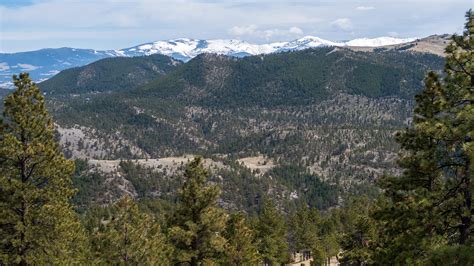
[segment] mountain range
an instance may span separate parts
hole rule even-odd
[[[415,38],[400,39],[391,37],[367,38],[356,39],[348,41],[335,42],[311,36],[307,36],[293,41],[264,44],[253,44],[238,40],[203,40],[182,38],[177,39],[151,42],[119,50],[102,50],[67,48],[48,48],[35,51],[12,53],[0,53],[0,88],[11,87],[11,76],[20,72],[29,72],[31,77],[37,81],[43,81],[66,69],[85,65],[107,57],[122,57],[141,56],[155,54],[163,54],[181,61],[186,62],[202,53],[212,53],[240,57],[252,55],[265,54],[302,50],[312,48],[326,46],[369,47],[376,47],[400,44],[416,41]]]
[[[93,200],[98,202],[104,199],[103,195],[130,193],[139,197],[164,197],[176,189],[180,180],[172,177],[178,167],[193,155],[200,154],[209,160],[216,177],[213,181],[222,184],[225,205],[232,208],[251,210],[257,200],[270,195],[279,202],[304,203],[325,208],[337,204],[339,196],[373,191],[373,181],[385,173],[396,173],[395,160],[399,146],[393,141],[393,134],[410,123],[414,96],[422,89],[425,73],[430,70],[440,71],[444,63],[443,57],[435,54],[443,49],[444,38],[433,37],[413,42],[383,47],[321,47],[297,51],[240,57],[205,53],[184,62],[159,54],[144,56],[106,58],[85,66],[65,70],[38,85],[46,96],[48,107],[55,120],[63,149],[68,156],[88,160],[88,165],[98,171],[105,181]],[[130,160],[153,172],[161,172],[159,177],[149,179],[146,173],[139,180],[119,169],[122,160]],[[87,168],[83,174],[87,176],[91,173]]]

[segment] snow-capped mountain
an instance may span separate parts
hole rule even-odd
[[[391,37],[380,37],[376,38],[371,38],[373,39],[365,38],[361,38],[348,41],[344,43],[345,46],[360,47],[376,47],[392,45],[411,42],[417,39],[415,38],[407,38],[403,39]]]
[[[401,39],[390,37],[383,37],[371,39],[367,38],[357,39],[345,42],[335,42],[312,36],[307,36],[299,39],[287,42],[281,42],[265,44],[253,44],[238,40],[199,40],[183,38],[164,41],[158,41],[144,44],[120,50],[118,51],[125,56],[133,56],[148,55],[157,53],[167,55],[183,61],[187,61],[196,56],[203,53],[212,53],[223,54],[233,56],[244,56],[262,54],[278,53],[279,52],[300,50],[324,46],[343,46],[374,47],[399,44],[413,41],[416,38]]]
[[[389,37],[383,37],[371,39],[364,38],[341,42],[335,42],[312,36],[307,36],[296,40],[264,44],[253,44],[239,40],[200,40],[184,38],[151,42],[119,50],[111,50],[101,51],[90,49],[58,48],[43,49],[29,52],[11,53],[0,53],[0,87],[11,87],[11,75],[21,72],[29,72],[31,77],[37,81],[48,79],[60,71],[69,68],[85,65],[106,57],[129,56],[141,56],[155,54],[163,54],[185,62],[202,53],[214,53],[240,57],[252,55],[276,53],[280,52],[293,51],[325,46],[355,46],[374,47],[399,44],[414,41],[415,38],[402,39]]]

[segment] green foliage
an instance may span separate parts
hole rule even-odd
[[[161,232],[161,228],[151,216],[140,211],[138,206],[130,197],[126,196],[112,206],[110,210],[111,213],[109,217],[101,217],[92,233],[92,245],[96,260],[95,263],[103,264],[122,265],[169,265],[172,252],[172,247],[167,242],[165,235]]]
[[[305,206],[296,210],[290,218],[289,225],[289,231],[292,247],[295,251],[310,250],[314,261],[317,263],[324,263],[327,257],[324,247],[322,243],[323,238],[321,229],[322,223],[322,218],[317,209]]]
[[[119,57],[103,59],[82,67],[71,68],[63,71],[51,78],[39,84],[39,87],[44,91],[51,94],[64,94],[75,93],[79,94],[84,93],[129,90],[141,86],[152,80],[173,70],[180,62],[164,55],[154,54],[156,55],[137,57]]]
[[[372,259],[374,246],[377,236],[377,231],[376,222],[370,217],[370,213],[372,204],[365,196],[360,198],[351,198],[343,210],[344,214],[343,215],[344,229],[340,231],[340,240],[339,240],[342,252],[340,261],[342,264],[353,265],[369,265],[374,263],[373,259]]]
[[[72,202],[78,210],[82,211],[98,200],[102,194],[105,189],[106,191],[105,182],[105,176],[97,172],[91,171],[91,168],[86,160],[77,159],[73,162],[75,162],[75,169],[72,180],[72,186],[78,191],[72,198]]]
[[[223,235],[227,241],[226,249],[225,262],[226,264],[239,266],[244,265],[256,265],[260,261],[260,257],[258,253],[257,246],[259,239],[256,240],[255,233],[246,220],[244,215],[240,213],[235,213],[230,215],[230,217],[227,222],[226,229]]]
[[[169,188],[165,185],[168,183],[164,176],[160,173],[134,163],[131,161],[121,161],[119,165],[124,178],[131,182],[140,199],[145,198],[153,198],[153,193],[164,191],[164,187]]]
[[[175,247],[174,259],[179,263],[188,263],[193,266],[205,263],[217,263],[222,257],[225,250],[226,240],[222,235],[224,231],[227,219],[222,209],[217,206],[217,202],[220,191],[218,187],[214,185],[206,185],[206,180],[208,176],[208,172],[202,167],[202,160],[199,156],[189,164],[186,169],[184,174],[185,180],[178,196],[178,204],[169,224],[169,229],[168,234]]]
[[[184,100],[201,106],[226,107],[258,106],[269,107],[282,105],[289,106],[309,104],[328,97],[331,93],[331,89],[336,88],[340,91],[374,97],[395,96],[410,97],[417,91],[418,81],[422,79],[425,71],[443,62],[435,55],[404,53],[390,51],[374,53],[356,52],[346,49],[335,50],[331,47],[325,48],[311,49],[295,52],[249,57],[238,59],[204,54],[197,57],[168,75],[144,86],[144,91],[157,97],[172,98],[178,97]],[[196,90],[196,95],[184,95],[187,87],[199,88],[210,93],[200,93]],[[222,72],[216,73],[214,68],[220,68]]]
[[[257,239],[259,239],[258,248],[259,253],[265,263],[275,265],[287,262],[289,258],[287,238],[287,229],[284,217],[278,210],[274,204],[268,200],[265,200],[256,222],[255,228]]]
[[[339,195],[339,190],[337,186],[329,184],[320,180],[317,176],[310,174],[306,168],[298,165],[284,165],[273,168],[268,174],[268,175],[275,177],[291,191],[298,191],[299,200],[312,207],[315,207],[321,209],[326,209],[331,206],[335,206],[337,203]]]
[[[434,261],[439,260],[439,254],[453,250],[443,246],[459,245],[459,250],[469,249],[473,243],[472,235],[474,214],[472,206],[473,196],[474,160],[474,66],[473,62],[474,36],[474,13],[470,10],[467,14],[466,30],[462,36],[453,36],[451,44],[446,48],[446,59],[445,76],[441,80],[437,74],[431,72],[427,75],[424,91],[416,97],[416,107],[414,113],[413,126],[398,134],[397,139],[403,149],[398,163],[404,170],[403,175],[396,177],[386,177],[381,182],[385,198],[380,200],[379,208],[374,217],[379,221],[381,230],[375,260],[379,263],[423,263],[430,259],[430,254],[435,254]]]
[[[98,156],[91,147],[83,150],[96,159],[131,159],[147,157],[152,158],[198,154],[210,157],[216,154],[229,154],[235,158],[259,154],[282,163],[272,172],[257,180],[248,173],[236,168],[228,170],[224,176],[232,176],[221,183],[226,207],[236,202],[231,208],[244,209],[254,213],[257,199],[262,198],[269,187],[274,188],[275,198],[288,210],[302,202],[324,209],[338,204],[338,198],[350,193],[359,194],[369,193],[376,194],[372,181],[383,172],[394,173],[396,165],[392,159],[399,148],[391,136],[397,130],[402,128],[411,115],[412,106],[411,97],[418,89],[426,69],[441,69],[444,58],[407,51],[395,51],[357,52],[347,49],[320,48],[296,52],[247,57],[240,59],[208,54],[199,56],[185,64],[180,65],[142,87],[128,86],[131,81],[108,82],[118,87],[124,87],[121,91],[73,94],[62,93],[50,94],[49,102],[57,123],[63,127],[84,126],[91,129],[91,138],[102,144],[105,152]],[[152,178],[130,176],[125,177],[137,188],[140,198],[158,195],[155,190],[164,191],[155,183],[168,182],[153,174],[145,173]],[[288,196],[276,195],[294,192],[298,195],[298,200],[288,200]],[[99,84],[108,83],[105,76],[90,81]],[[112,64],[111,69],[116,61],[100,61],[104,65]],[[55,89],[44,82],[44,91]],[[75,83],[69,82],[68,87],[75,87]],[[245,183],[236,177],[246,178]],[[227,186],[230,182],[238,187]]]
[[[0,124],[0,264],[58,264],[63,263],[70,264],[83,262],[87,251],[84,231],[69,202],[75,191],[71,187],[71,175],[74,170],[74,163],[66,159],[60,151],[59,146],[54,137],[54,125],[45,107],[44,99],[39,90],[26,74],[21,74],[19,78],[13,77],[16,90],[5,98],[3,118]]]
[[[447,265],[451,266],[460,265],[472,265],[474,262],[474,246],[456,245],[451,246],[442,246],[436,249],[429,255],[429,259],[426,265]]]
[[[468,32],[454,38],[454,44],[448,47],[446,75],[443,79],[432,73],[426,78],[426,89],[418,96],[413,127],[396,137],[404,150],[399,165],[406,170],[401,177],[386,177],[381,182],[385,195],[378,201],[375,216],[369,216],[369,200],[347,201],[344,193],[378,193],[369,183],[383,170],[391,171],[395,165],[387,158],[399,148],[389,137],[405,123],[412,107],[410,99],[417,91],[424,72],[428,69],[438,69],[443,59],[432,55],[413,53],[402,47],[398,51],[383,49],[368,53],[343,49],[325,48],[239,59],[213,55],[203,55],[175,68],[175,62],[163,56],[103,60],[85,67],[68,70],[40,85],[52,96],[50,103],[58,123],[67,126],[77,124],[90,127],[98,140],[116,137],[125,143],[106,142],[108,158],[162,157],[187,153],[222,154],[217,160],[224,165],[210,176],[198,158],[186,167],[183,186],[177,197],[174,193],[182,178],[141,166],[130,161],[122,161],[117,173],[104,174],[92,171],[85,161],[79,161],[71,184],[72,164],[59,154],[53,133],[53,125],[45,110],[42,96],[25,76],[17,83],[32,90],[19,90],[7,98],[0,142],[0,223],[1,247],[0,264],[21,263],[34,264],[83,263],[87,250],[83,232],[68,201],[72,200],[83,213],[84,226],[92,233],[93,264],[227,264],[246,265],[261,262],[275,264],[287,262],[290,249],[311,250],[316,263],[322,263],[342,250],[342,262],[350,264],[372,264],[462,263],[472,261],[472,158],[473,154],[472,61],[472,13],[468,13]],[[114,199],[124,191],[113,192],[109,187],[115,175],[119,176],[140,200],[139,206],[128,197],[107,208],[94,206]],[[236,163],[237,158],[262,155],[277,165],[266,172],[248,169]],[[231,215],[229,219],[220,206],[230,210],[247,210],[252,213],[261,208],[252,228],[242,215]],[[272,197],[281,209],[289,210],[304,205],[290,216],[288,235],[285,217],[274,204],[267,201],[259,205],[264,197]],[[160,222],[167,223],[164,231],[175,247],[171,248],[161,230]],[[71,185],[80,190],[74,197]],[[220,196],[218,184],[226,190]],[[132,152],[135,148],[141,149],[140,155]],[[329,208],[344,202],[342,208]]]

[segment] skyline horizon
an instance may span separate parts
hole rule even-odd
[[[109,48],[104,49],[85,46],[81,47],[75,46],[60,45],[56,46],[42,47],[37,49],[31,50],[25,50],[9,52],[6,52],[0,49],[0,54],[11,54],[32,52],[47,49],[59,49],[63,48],[78,49],[90,50],[99,51],[117,51],[129,49],[135,47],[152,43],[161,42],[180,40],[208,41],[214,41],[218,40],[227,41],[240,41],[252,45],[264,45],[280,43],[287,43],[299,40],[310,37],[317,38],[327,41],[338,43],[348,42],[349,41],[366,39],[370,40],[382,38],[391,38],[401,40],[407,40],[412,39],[412,41],[419,39],[427,38],[431,36],[441,36],[445,35],[460,34],[457,32],[455,33],[436,33],[425,36],[399,36],[395,37],[391,36],[360,37],[356,38],[335,40],[313,35],[307,35],[297,38],[279,41],[269,42],[254,42],[241,39],[233,38],[208,38],[210,39],[198,38],[182,37],[166,39],[158,39],[142,42],[125,47]]]
[[[339,1],[317,0],[263,0],[259,1],[243,0],[61,0],[1,0],[0,5],[0,51],[7,53],[36,50],[47,47],[62,47],[89,48],[99,50],[119,49],[153,41],[175,39],[180,37],[206,40],[213,39],[235,39],[257,44],[278,42],[292,40],[308,35],[336,41],[385,36],[398,37],[415,37],[419,38],[436,34],[444,34],[461,33],[465,12],[474,6],[470,0],[345,0]]]

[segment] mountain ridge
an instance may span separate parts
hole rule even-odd
[[[293,41],[265,44],[254,44],[237,40],[198,40],[185,38],[163,41],[150,42],[127,48],[116,50],[102,50],[71,48],[66,47],[60,48],[47,48],[34,51],[14,53],[0,53],[0,88],[12,87],[11,76],[20,72],[29,72],[31,77],[38,82],[45,80],[65,69],[82,66],[107,57],[125,57],[149,55],[156,53],[166,55],[178,60],[186,62],[198,55],[204,53],[215,53],[238,57],[243,57],[251,55],[265,54],[301,50],[318,47],[331,46],[358,47],[372,48],[387,45],[401,45],[418,40],[413,38],[407,39],[400,39],[389,37],[382,37],[370,39],[356,39],[344,42],[334,42],[311,36],[307,36]]]
[[[408,52],[403,46],[396,49],[375,49],[371,52],[355,51],[346,47],[329,47],[240,58],[213,54],[203,54],[175,67],[167,75],[162,75],[142,86],[124,85],[134,83],[133,78],[121,81],[126,89],[98,92],[93,87],[104,87],[110,77],[97,74],[93,81],[97,86],[90,84],[81,91],[68,92],[55,89],[58,85],[47,87],[60,78],[62,73],[39,85],[43,92],[47,92],[48,106],[55,120],[65,153],[74,158],[86,159],[107,168],[113,160],[118,164],[120,160],[160,161],[166,158],[180,158],[187,154],[201,155],[205,158],[224,158],[231,165],[240,165],[239,159],[260,157],[261,166],[273,169],[266,172],[247,172],[244,177],[240,168],[227,168],[217,174],[223,177],[224,194],[233,195],[225,200],[246,208],[247,191],[254,191],[251,198],[268,193],[281,199],[295,200],[288,195],[295,191],[299,198],[312,198],[312,204],[321,204],[315,197],[320,192],[311,192],[306,189],[319,180],[335,186],[348,193],[372,191],[373,181],[384,174],[396,173],[395,159],[398,148],[392,137],[394,132],[408,125],[413,108],[412,96],[421,90],[425,71],[442,69],[444,58],[432,54]],[[75,88],[75,78],[63,79],[63,88]],[[102,64],[118,64],[118,58],[100,60]],[[147,57],[122,58],[121,60],[139,62]],[[245,188],[240,191],[229,191],[236,183]],[[167,185],[150,190],[166,193]],[[115,178],[120,181],[123,176],[117,174]]]
[[[180,59],[186,61],[202,53],[212,53],[228,55],[233,55],[244,54],[253,55],[275,53],[289,51],[301,50],[309,48],[314,48],[322,46],[344,46],[373,47],[393,45],[415,41],[418,38],[405,38],[405,39],[389,37],[367,38],[361,38],[343,42],[336,42],[313,36],[307,36],[287,42],[279,42],[259,44],[255,44],[244,41],[233,39],[213,39],[207,40],[183,38],[150,42],[117,51],[125,56],[148,55],[158,53],[170,56],[176,59]]]

